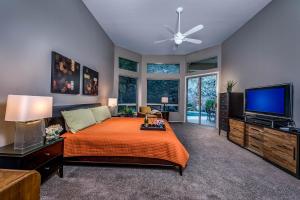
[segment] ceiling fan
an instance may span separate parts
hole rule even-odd
[[[156,41],[153,43],[157,44],[169,41],[173,41],[175,42],[175,46],[176,48],[181,44],[184,42],[188,42],[196,44],[201,44],[202,42],[203,41],[196,39],[188,38],[186,37],[204,28],[203,24],[202,26],[201,24],[194,27],[182,34],[180,31],[181,25],[180,19],[183,9],[182,7],[178,7],[176,11],[178,15],[178,29],[176,33],[170,26],[165,25],[165,27],[172,35],[173,33],[173,38]]]

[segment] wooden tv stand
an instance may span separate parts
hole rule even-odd
[[[300,134],[292,132],[287,132],[277,129],[270,128],[259,125],[253,124],[248,123],[241,119],[235,119],[231,118],[229,121],[229,126],[228,139],[234,143],[252,152],[273,164],[294,176],[300,179],[299,163],[299,159],[300,151],[299,153]]]

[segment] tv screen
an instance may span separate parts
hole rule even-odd
[[[245,111],[250,112],[269,115],[282,117],[291,118],[292,108],[292,89],[290,84],[285,84],[287,85],[279,85],[266,87],[258,88],[247,89],[245,93],[246,101]]]

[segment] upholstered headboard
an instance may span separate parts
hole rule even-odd
[[[61,111],[67,111],[79,109],[90,108],[96,107],[102,105],[100,103],[96,103],[94,104],[86,104],[68,105],[55,106],[54,105],[53,110],[52,118],[49,118],[45,120],[46,124],[46,127],[52,125],[56,124],[60,124],[63,128],[64,130],[62,133],[66,132],[65,121],[61,113]]]

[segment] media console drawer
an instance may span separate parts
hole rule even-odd
[[[244,122],[236,120],[230,119],[229,122],[230,128],[229,135],[229,139],[233,142],[239,145],[243,146],[245,145],[244,138]]]
[[[265,128],[252,125],[247,124],[246,127],[246,148],[261,156],[263,155],[263,143],[264,129]]]
[[[254,124],[241,121],[242,120],[229,119],[229,140],[239,145],[260,156],[264,159],[269,161],[275,165],[278,166],[293,175],[300,179],[300,174],[299,149],[300,135],[290,132],[285,132],[280,130],[269,128],[259,125],[254,125]]]
[[[298,172],[297,171],[297,163],[296,159],[297,145],[297,139],[296,135],[289,134],[266,128],[265,130],[264,141],[264,147],[263,149],[264,157],[269,160],[277,164],[282,167],[283,167],[294,173]]]

